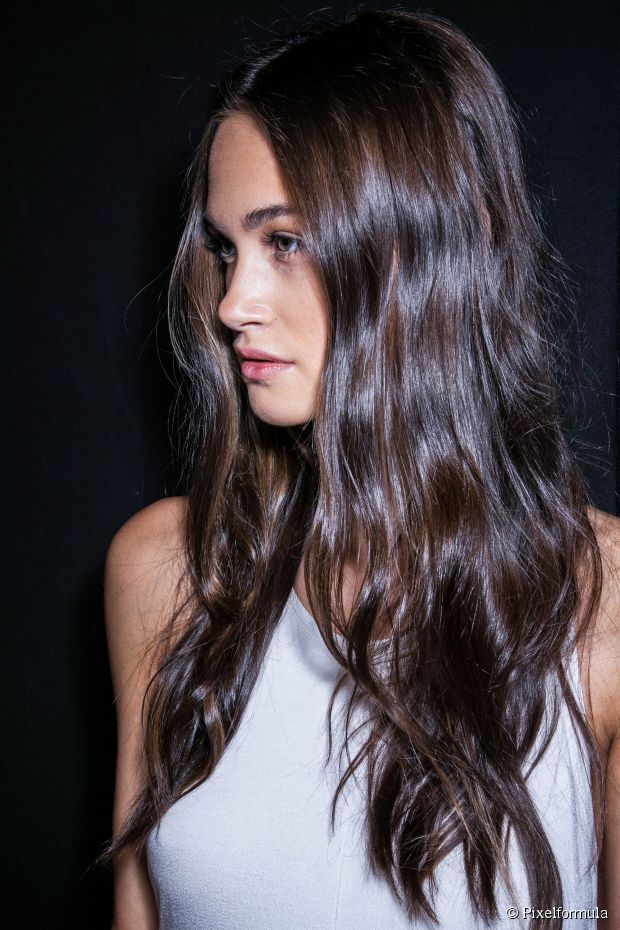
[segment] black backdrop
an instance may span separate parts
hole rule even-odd
[[[106,549],[115,530],[135,511],[161,496],[182,492],[170,437],[171,363],[163,314],[168,269],[181,228],[180,188],[207,112],[210,85],[242,50],[242,35],[257,41],[316,8],[309,2],[138,2],[14,4],[6,37],[10,78],[3,253],[8,265],[3,290],[6,464],[3,547],[5,664],[3,669],[5,881],[3,923],[14,928],[110,928],[110,878],[87,868],[110,830],[115,744],[114,717],[102,613],[102,567]],[[542,206],[549,234],[571,268],[576,294],[576,317],[569,331],[575,377],[566,386],[566,424],[598,507],[617,512],[617,407],[616,403],[618,168],[617,4],[612,3],[441,1],[416,7],[450,17],[480,43],[505,82],[522,116],[530,183]],[[342,13],[358,6],[342,2],[328,9]]]

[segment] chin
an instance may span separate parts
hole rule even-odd
[[[312,418],[312,410],[300,409],[295,409],[289,404],[269,404],[251,403],[251,407],[255,416],[264,422],[274,426],[289,427],[300,426],[306,423]]]

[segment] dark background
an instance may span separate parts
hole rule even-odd
[[[164,313],[167,275],[182,226],[181,197],[184,175],[207,115],[210,86],[241,52],[243,36],[259,42],[317,8],[310,2],[180,2],[15,4],[10,13],[5,64],[9,79],[9,111],[4,144],[6,192],[2,252],[7,264],[3,290],[6,465],[2,564],[4,569],[3,767],[4,861],[3,924],[14,929],[110,928],[111,915],[110,877],[88,867],[110,830],[115,748],[115,723],[102,612],[102,567],[113,532],[133,513],[159,497],[182,492],[173,441],[171,363]],[[565,390],[566,424],[597,507],[617,513],[618,163],[617,3],[447,1],[401,7],[433,11],[452,19],[481,45],[505,82],[522,118],[530,183],[542,207],[549,235],[570,266],[576,297],[573,323],[563,323],[574,366]],[[341,2],[327,10],[345,13],[360,6]]]

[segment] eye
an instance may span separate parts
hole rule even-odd
[[[303,244],[299,237],[286,233],[268,233],[261,237],[264,242],[271,246],[271,256],[278,261],[286,261],[303,249]],[[234,244],[220,233],[215,233],[206,229],[204,233],[204,244],[207,249],[214,254],[219,265],[227,265],[236,259],[236,252]]]
[[[221,236],[217,236],[205,231],[204,238],[204,243],[206,248],[214,254],[219,264],[227,264],[234,259],[235,255],[234,245],[227,239]]]
[[[301,239],[290,234],[270,233],[264,237],[265,241],[273,245],[272,255],[275,259],[281,261],[286,260],[303,249]]]

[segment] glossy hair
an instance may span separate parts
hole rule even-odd
[[[170,293],[172,337],[190,389],[186,454],[191,472],[186,541],[189,600],[172,618],[159,643],[169,643],[144,703],[144,746],[149,780],[101,861],[110,861],[127,843],[143,844],[149,830],[176,799],[211,775],[236,730],[303,556],[310,607],[327,646],[344,669],[336,688],[353,681],[349,709],[365,719],[364,740],[340,781],[331,812],[348,777],[363,764],[366,772],[368,855],[413,917],[434,914],[433,876],[440,861],[460,847],[472,905],[485,920],[496,915],[496,878],[510,879],[506,851],[509,830],[517,836],[533,902],[562,901],[561,877],[526,781],[555,731],[561,700],[566,700],[599,784],[603,773],[593,737],[565,676],[568,657],[594,617],[601,591],[601,562],[582,477],[560,426],[552,332],[561,275],[527,192],[514,116],[497,76],[480,51],[456,28],[438,17],[394,11],[367,11],[339,23],[313,23],[253,54],[220,87],[217,105],[196,157],[186,225],[173,271]],[[329,314],[328,348],[313,421],[291,429],[270,426],[253,415],[231,346],[232,337],[216,316],[225,287],[223,270],[203,242],[209,148],[220,121],[236,112],[251,114],[273,149],[323,287]],[[367,563],[363,584],[348,621],[339,607],[345,560],[359,540]],[[390,629],[388,674],[379,672],[372,631]],[[533,927],[558,926],[562,918],[536,918]],[[347,635],[348,648],[341,651],[333,629]]]

